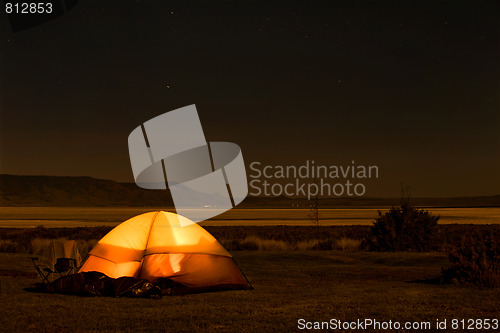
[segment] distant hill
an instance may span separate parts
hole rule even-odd
[[[97,179],[89,177],[26,176],[10,175],[0,175],[0,206],[112,206],[173,207],[173,202],[169,191],[163,190],[149,190],[141,189],[133,183],[120,183],[110,180]],[[410,201],[416,206],[437,207],[500,207],[500,195],[492,196],[448,198],[414,198]],[[397,205],[400,198],[349,198],[341,197],[320,199],[320,208],[365,207],[380,207]],[[265,208],[305,208],[309,206],[309,201],[305,198],[269,197],[248,197],[237,207],[242,208],[260,207]],[[194,192],[188,195],[197,196],[202,195]]]
[[[105,180],[86,177],[30,176],[0,175],[0,206],[174,206],[169,191],[154,190],[145,190],[138,187],[133,183],[120,183],[110,180]]]

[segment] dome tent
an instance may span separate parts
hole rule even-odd
[[[112,278],[131,277],[157,282],[161,278],[165,278],[189,287],[199,289],[251,289],[250,285],[235,263],[232,257],[211,234],[197,224],[193,223],[185,217],[172,213],[162,211],[146,213],[136,216],[120,224],[103,237],[90,252],[88,258],[79,272],[86,272],[95,271],[100,272]]]

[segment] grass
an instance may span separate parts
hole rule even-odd
[[[325,321],[335,318],[342,320],[355,320],[359,318],[399,321],[430,321],[434,323],[436,319],[467,318],[497,318],[500,305],[500,295],[498,290],[485,290],[465,286],[410,282],[417,280],[431,281],[440,276],[441,267],[448,265],[447,257],[440,253],[381,253],[333,251],[293,251],[234,251],[233,255],[255,289],[251,291],[235,291],[168,297],[158,300],[118,298],[97,298],[31,293],[22,290],[37,280],[28,276],[1,276],[0,328],[4,331],[34,331],[38,332],[65,331],[161,331],[190,332],[194,331],[247,332],[270,331],[292,331],[297,329],[297,319],[303,318],[309,321]],[[24,254],[0,253],[0,276],[3,269],[32,272],[31,263]]]
[[[453,284],[439,284],[442,268],[450,265],[445,252],[419,253],[372,253],[359,250],[361,241],[369,231],[369,226],[273,226],[213,226],[205,227],[230,251],[254,287],[253,291],[236,291],[169,297],[158,300],[119,298],[99,298],[29,293],[22,290],[38,281],[27,252],[38,252],[52,238],[75,239],[83,256],[111,227],[70,228],[0,228],[0,252],[18,252],[0,254],[0,331],[44,332],[61,331],[171,331],[175,332],[210,331],[231,332],[290,331],[297,330],[297,321],[301,318],[311,321],[327,321],[333,318],[346,321],[368,318],[384,321],[427,321],[434,323],[438,319],[498,318],[500,303],[500,290]],[[468,232],[474,231],[479,234],[500,229],[500,225],[439,225],[438,237],[442,247],[455,244]]]

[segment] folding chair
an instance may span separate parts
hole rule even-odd
[[[36,270],[42,279],[42,284],[45,283],[49,284],[47,283],[51,282],[49,280],[50,275],[53,273],[51,269],[47,267],[43,268],[41,268],[41,265],[37,263],[39,259],[38,257],[33,257],[29,258],[31,259]]]
[[[56,239],[52,239],[46,246],[42,246],[37,252],[40,256],[40,261],[38,257],[34,258],[31,258],[35,267],[43,282],[41,283],[49,283],[53,274],[57,275],[60,277],[74,273],[80,264],[81,258],[75,240]]]
[[[57,273],[61,277],[65,275],[68,275],[72,273],[76,270],[76,259],[70,258],[58,258],[54,266],[54,272],[52,273]]]
[[[76,260],[71,258],[57,258],[53,271],[50,267],[41,268],[41,265],[36,262],[40,259],[36,257],[32,257],[31,259],[38,273],[42,279],[42,283],[50,283],[49,279],[52,274],[57,274],[61,277],[70,274],[76,270]]]

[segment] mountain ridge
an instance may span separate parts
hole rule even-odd
[[[75,206],[104,207],[109,206],[154,207],[174,207],[173,201],[169,191],[165,190],[148,190],[139,188],[135,183],[122,183],[111,180],[93,178],[86,176],[64,176],[20,175],[0,174],[0,206],[6,207],[41,206]],[[492,196],[461,197],[449,198],[412,198],[411,203],[416,206],[439,207],[500,207],[500,195]],[[368,207],[396,206],[399,202],[399,198],[340,197],[336,198],[321,198],[319,202],[320,208]],[[305,198],[271,197],[252,197],[248,196],[237,208],[245,208],[259,207],[266,208],[309,208],[310,201]]]

